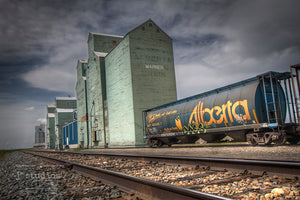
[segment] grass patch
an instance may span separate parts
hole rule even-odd
[[[17,151],[26,150],[31,150],[29,149],[13,149],[9,150],[0,150],[0,157],[4,156],[5,154],[10,153]]]
[[[4,156],[6,153],[10,153],[18,150],[0,150],[0,157]]]

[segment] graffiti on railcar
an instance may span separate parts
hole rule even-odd
[[[194,123],[188,125],[184,125],[183,127],[181,120],[180,121],[180,116],[179,116],[175,118],[176,127],[179,132],[183,132],[186,133],[192,131],[198,132],[201,133],[206,133],[206,128],[207,130],[208,126],[204,126],[203,122],[198,124]]]
[[[228,125],[227,124],[231,122],[231,123],[235,121],[242,122],[246,120],[251,120],[251,117],[249,111],[248,105],[248,101],[247,100],[237,101],[233,103],[229,100],[227,103],[220,106],[215,106],[212,108],[203,108],[203,102],[201,101],[194,107],[193,111],[190,116],[189,122],[189,126],[191,124],[198,124],[202,123],[205,125],[212,125],[213,123],[217,124],[221,124],[224,123],[226,127]],[[237,114],[237,107],[239,111]]]
[[[147,127],[155,132],[159,131],[160,133],[179,132],[189,133],[192,132],[206,133],[206,130],[217,125],[221,125],[222,124],[227,127],[231,123],[238,123],[242,124],[247,122],[247,120],[251,120],[251,116],[249,110],[248,104],[248,100],[244,99],[245,100],[241,100],[233,102],[229,100],[224,104],[215,106],[211,108],[205,106],[204,102],[200,101],[195,104],[190,110],[190,112],[184,112],[184,110],[177,110],[167,111],[160,113],[153,113],[149,115]],[[249,123],[255,123],[255,121],[258,123],[257,119]],[[252,114],[255,116],[255,113]]]
[[[151,123],[157,119],[162,117],[177,113],[177,110],[172,110],[174,111],[169,111],[161,113],[155,114],[157,113],[150,114],[149,117],[149,121],[147,122]]]

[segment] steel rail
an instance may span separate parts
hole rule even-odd
[[[134,193],[143,198],[148,199],[158,200],[163,199],[170,199],[179,200],[186,199],[184,200],[201,199],[216,199],[222,200],[229,199],[222,197],[218,196],[184,188],[179,187],[157,182],[124,174],[103,169],[93,167],[73,162],[63,160],[41,155],[27,151],[23,151],[26,153],[43,158],[51,162],[67,166],[70,169],[78,172],[84,175],[103,182],[104,183],[112,186],[116,186],[122,190],[129,193]]]
[[[153,161],[164,162],[162,163],[180,164],[195,165],[220,168],[233,169],[247,170],[250,172],[263,172],[281,174],[291,176],[300,176],[300,161],[287,161],[265,160],[239,159],[215,158],[208,158],[190,157],[168,156],[161,156],[139,155],[131,155],[133,154],[127,155],[122,154],[100,153],[74,152],[68,152],[46,151],[41,151],[39,152],[62,153],[84,155],[102,156],[119,157],[136,160]]]

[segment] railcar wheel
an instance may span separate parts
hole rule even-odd
[[[147,142],[147,143],[149,147],[153,147],[153,144],[151,139],[150,138]]]
[[[266,133],[264,135],[264,145],[271,145],[272,141],[272,134]]]
[[[258,145],[257,141],[253,138],[249,138],[251,139],[248,139],[248,143],[253,146],[254,146]]]
[[[152,139],[148,141],[149,148],[150,147],[161,147],[163,144],[160,140],[156,139]]]
[[[160,147],[164,144],[159,140],[157,140],[156,146],[159,147]]]
[[[253,146],[259,145],[258,144],[257,140],[256,140],[254,135],[247,135],[247,140],[248,144],[252,145]]]
[[[286,134],[285,133],[281,133],[283,134],[279,135],[278,139],[274,141],[275,145],[282,145],[287,141]]]

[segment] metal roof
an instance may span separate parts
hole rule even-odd
[[[79,62],[83,63],[87,63],[87,60],[85,59],[79,59]]]
[[[115,35],[110,34],[106,34],[100,33],[90,32],[90,34],[95,35],[107,36],[112,37],[116,37],[123,38],[123,36]]]
[[[48,118],[56,117],[55,116],[55,114],[53,113],[48,113]]]
[[[57,108],[56,111],[58,113],[66,113],[73,112],[76,110],[74,109],[69,109]]]
[[[94,51],[95,54],[100,57],[104,57],[109,53],[101,52],[100,52]]]
[[[76,100],[76,97],[57,97],[54,99],[59,100]]]
[[[48,104],[47,107],[51,108],[55,108],[57,106],[54,104]]]

